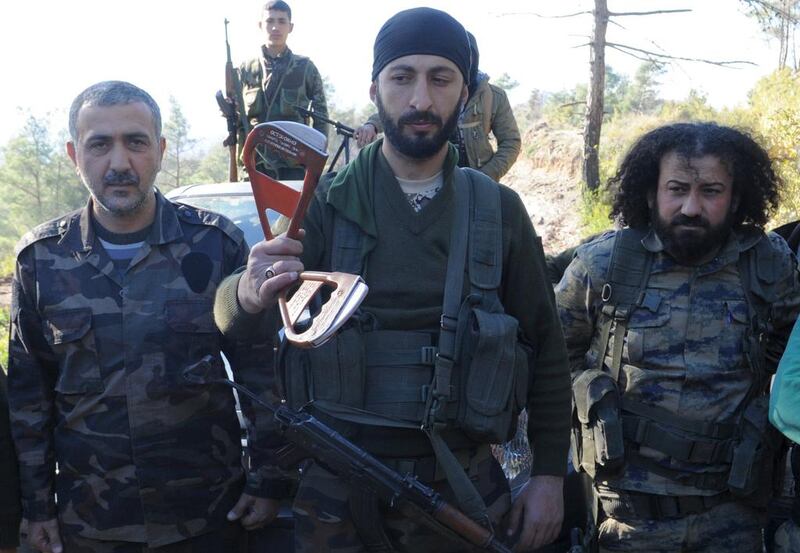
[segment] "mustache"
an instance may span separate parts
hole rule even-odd
[[[687,226],[694,227],[707,228],[710,226],[708,221],[704,217],[700,216],[694,217],[690,217],[680,214],[671,219],[670,226]]]
[[[139,177],[131,171],[123,171],[109,170],[103,178],[103,184],[107,186],[117,185],[116,186],[124,185],[137,186],[139,183]]]
[[[413,110],[405,113],[398,119],[398,126],[425,123],[430,123],[442,126],[443,123],[440,117],[428,111]]]

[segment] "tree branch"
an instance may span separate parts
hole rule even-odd
[[[747,4],[755,4],[760,6],[766,11],[770,11],[782,17],[791,22],[796,24],[800,22],[797,17],[790,13],[764,0],[743,0]]]
[[[633,52],[662,59],[669,59],[674,60],[696,62],[725,67],[740,64],[757,65],[753,62],[745,60],[734,60],[718,61],[699,58],[693,58],[668,55],[626,45],[617,43],[606,42],[606,46],[610,47],[619,51],[635,57]]]
[[[643,16],[661,14],[685,13],[693,11],[690,9],[674,9],[672,10],[661,10],[638,12],[609,12],[609,17],[636,16]]]
[[[608,44],[607,42],[606,46],[610,48],[618,51],[629,56],[644,62],[653,62],[658,61],[654,57],[648,56],[644,56],[623,50],[617,47],[613,44]]]
[[[548,19],[556,19],[569,18],[578,16],[582,15],[593,14],[593,11],[590,10],[586,11],[582,11],[569,14],[553,15],[545,15],[534,12],[508,12],[497,14],[497,17],[513,16],[524,15],[531,15],[539,18]]]

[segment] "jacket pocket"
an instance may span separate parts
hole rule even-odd
[[[662,299],[658,305],[652,308],[640,307],[633,312],[627,326],[627,335],[621,339],[626,339],[627,358],[632,364],[636,364],[653,355],[666,354],[667,350],[665,341],[664,326],[670,321],[671,315],[670,303]],[[615,330],[614,340],[618,339]],[[613,349],[609,347],[609,353]]]
[[[46,312],[43,323],[44,337],[59,359],[59,371],[54,390],[61,394],[97,393],[103,391],[103,386],[94,334],[92,330],[92,310],[87,307]]]
[[[304,92],[298,89],[282,89],[280,92],[280,99],[279,97],[281,113],[290,120],[299,120],[301,116],[296,109],[297,106],[307,108],[309,100]]]
[[[174,300],[165,302],[165,316],[168,325],[173,334],[170,340],[169,348],[165,348],[167,358],[184,359],[190,362],[194,362],[207,355],[217,356],[220,348],[218,331],[213,319],[213,311],[212,300],[205,298]]]
[[[243,90],[243,97],[245,112],[248,118],[261,118],[265,108],[264,101],[264,95],[260,86],[256,87],[245,87]]]

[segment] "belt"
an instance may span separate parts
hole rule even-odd
[[[733,501],[732,497],[728,492],[710,496],[672,496],[630,492],[619,492],[619,498],[600,497],[602,508],[606,516],[616,519],[634,519],[657,520],[669,518],[679,518],[689,515],[705,512],[719,505]]]

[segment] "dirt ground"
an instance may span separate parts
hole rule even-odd
[[[537,232],[542,238],[544,248],[547,253],[558,252],[577,243],[578,237],[577,233],[581,226],[579,209],[580,203],[580,189],[577,182],[569,176],[539,168],[534,168],[530,160],[524,159],[517,162],[503,181],[520,195]]]

